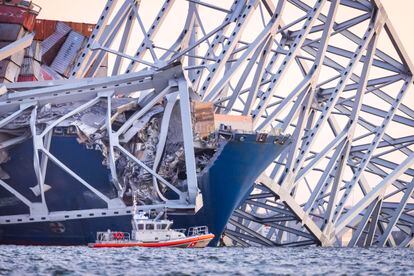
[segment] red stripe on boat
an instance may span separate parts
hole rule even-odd
[[[203,235],[195,237],[191,237],[183,239],[163,242],[132,242],[128,241],[116,243],[96,243],[88,245],[93,248],[109,248],[132,247],[170,247],[175,246],[186,245],[189,247],[194,247],[197,243],[201,241],[210,240],[214,238],[214,234],[206,234],[208,235]]]

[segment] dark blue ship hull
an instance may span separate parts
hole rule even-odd
[[[212,244],[216,244],[223,231],[228,220],[232,213],[249,193],[255,180],[260,174],[282,150],[284,146],[274,143],[274,138],[268,137],[266,142],[256,142],[256,135],[244,135],[238,134],[220,149],[210,164],[198,177],[199,185],[203,195],[203,207],[194,215],[182,215],[170,216],[174,221],[174,228],[186,228],[199,225],[207,225],[216,238]],[[130,215],[60,221],[13,224],[0,224],[0,244],[51,245],[84,245],[95,240],[96,232],[110,229],[124,231],[131,231]],[[118,195],[109,180],[109,172],[102,164],[102,155],[100,151],[88,149],[83,145],[78,144],[74,137],[57,136],[52,138],[51,152],[85,180],[107,196],[113,198]],[[97,208],[107,208],[105,203],[53,163],[49,162],[45,183],[52,188],[45,194],[49,211],[79,210]],[[31,141],[27,141],[10,151],[11,160],[2,167],[12,176],[6,182],[15,189],[33,202],[40,201],[40,197],[36,197],[29,188],[36,185],[36,179],[33,170],[32,158],[33,152]],[[29,213],[28,207],[17,200],[11,193],[0,187],[0,216],[6,216]]]

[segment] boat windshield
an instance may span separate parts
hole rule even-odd
[[[162,223],[157,223],[156,225],[156,229],[159,230],[164,230],[168,229],[168,224],[163,223],[161,224]]]
[[[155,221],[151,222],[147,221],[142,221],[142,220],[136,222],[136,230],[167,230],[169,229],[171,224],[163,221]]]

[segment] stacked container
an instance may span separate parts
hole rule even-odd
[[[51,20],[35,19],[40,9],[30,1],[18,0],[0,0],[0,48],[2,48],[31,32],[35,33],[34,41],[30,47],[0,62],[0,82],[7,82],[47,80],[59,79],[68,77],[87,39],[94,30],[95,25],[91,24],[68,22],[62,22]],[[107,76],[108,66],[108,59],[107,55],[95,76]]]
[[[214,117],[214,106],[212,102],[198,102],[194,101],[192,104],[192,109],[193,131],[198,137],[203,138],[207,137],[210,133],[214,132],[215,128]]]
[[[36,33],[41,32],[42,36],[46,36],[48,31],[54,29],[53,33],[49,36],[45,37],[41,44],[43,57],[42,55],[43,62],[47,65],[51,65],[51,64],[55,58],[66,39],[67,34],[71,31],[71,28],[63,22],[49,21],[45,24],[36,26],[42,26],[43,28],[39,27],[40,31],[36,29]]]
[[[36,81],[41,79],[41,62],[42,56],[40,42],[36,41],[33,41],[32,45],[24,50],[24,58],[18,79],[19,82],[30,81]]]
[[[57,55],[53,61],[50,67],[57,72],[65,77],[69,77],[71,70],[74,66],[75,61],[83,46],[86,41],[85,37],[77,32],[71,31],[68,36],[66,40],[60,49]]]
[[[35,6],[29,1],[14,0],[10,1],[6,1],[0,0],[0,49],[15,41],[20,39],[29,32],[33,32],[36,17],[38,13]],[[24,51],[21,51],[4,60],[0,61],[0,82],[16,82],[20,73],[22,64],[24,59]]]

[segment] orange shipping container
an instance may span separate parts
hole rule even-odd
[[[70,22],[59,21],[42,19],[37,19],[35,23],[35,25],[34,30],[36,34],[35,39],[36,40],[42,41],[46,39],[50,36],[55,33],[58,22],[66,24],[68,26],[75,31],[83,35],[84,36],[89,37],[93,31],[95,25],[86,23]]]
[[[219,129],[221,124],[231,127],[232,130],[236,130],[248,132],[252,132],[253,130],[253,120],[251,116],[232,115],[220,114],[214,114],[214,118],[215,126],[216,129]]]
[[[194,133],[198,135],[199,137],[203,138],[207,136],[215,130],[214,117],[214,107],[213,103],[209,102],[192,102],[193,125]]]

